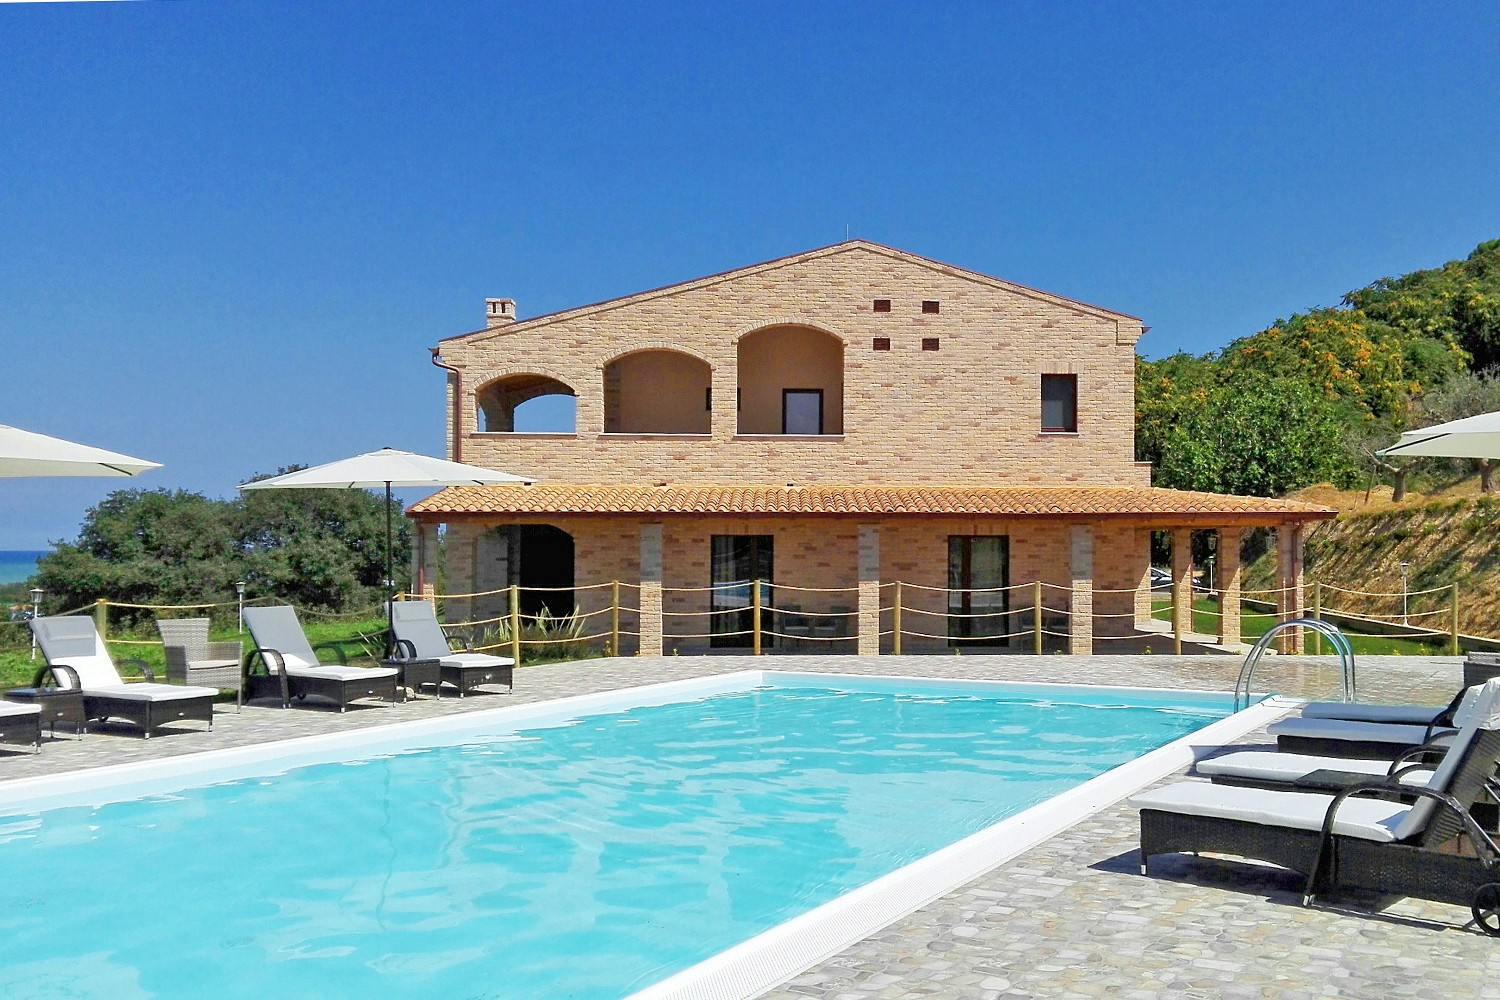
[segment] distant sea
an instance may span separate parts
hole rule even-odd
[[[38,559],[44,555],[46,551],[20,550],[0,550],[0,584],[23,582],[36,572]]]

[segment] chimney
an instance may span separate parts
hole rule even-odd
[[[493,328],[513,323],[516,319],[515,300],[507,298],[487,298],[486,303],[486,328]]]

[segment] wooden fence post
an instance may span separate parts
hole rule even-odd
[[[1315,580],[1313,584],[1313,618],[1321,620],[1322,616],[1321,581]],[[1320,630],[1312,629],[1313,655],[1321,655],[1322,651],[1321,647],[1322,643]]]
[[[893,655],[902,655],[902,617],[901,613],[902,601],[902,585],[899,580],[893,583]]]
[[[1459,631],[1459,584],[1455,581],[1450,588],[1450,644],[1449,653],[1453,656],[1460,656]]]
[[[94,612],[95,624],[101,641],[106,641],[108,637],[108,622],[107,611],[108,603],[107,599],[101,597],[96,600]]]
[[[762,628],[761,621],[762,601],[761,582],[757,579],[752,581],[751,607],[752,611],[752,654],[759,657],[762,653]]]
[[[1042,582],[1038,579],[1032,584],[1033,596],[1033,649],[1034,655],[1041,655],[1043,651],[1043,622],[1042,618],[1043,604]]]
[[[521,660],[521,630],[519,606],[519,586],[513,583],[509,588],[509,617],[511,637],[511,658],[516,666],[520,666]]]
[[[1178,598],[1174,588],[1172,608],[1173,638],[1174,655],[1182,655],[1182,616],[1178,614]],[[1189,584],[1189,620],[1191,620],[1192,609],[1191,584]]]
[[[619,616],[620,612],[620,582],[616,579],[612,582],[611,599],[611,655],[617,656],[621,655],[620,642]]]

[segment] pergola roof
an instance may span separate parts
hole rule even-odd
[[[1122,518],[1162,524],[1273,524],[1330,519],[1338,513],[1330,508],[1292,500],[1227,495],[1146,487],[1052,487],[772,485],[676,485],[654,486],[542,484],[529,486],[450,487],[408,508],[408,514],[422,520],[491,515],[651,515],[975,516],[1088,520]]]

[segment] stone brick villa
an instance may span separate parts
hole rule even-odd
[[[645,653],[752,644],[752,605],[760,603],[764,647],[816,645],[864,653],[891,650],[898,605],[906,652],[972,644],[1029,648],[1035,595],[1041,593],[1042,625],[1080,653],[1138,631],[1150,612],[1150,532],[1171,531],[1175,588],[1186,615],[1193,530],[1219,533],[1216,581],[1226,595],[1220,642],[1239,643],[1240,534],[1248,526],[1277,528],[1284,615],[1300,611],[1303,525],[1334,513],[1302,502],[1153,489],[1148,465],[1134,461],[1134,347],[1145,329],[1138,318],[859,240],[523,321],[509,299],[488,299],[486,328],[442,341],[432,360],[447,370],[449,456],[536,479],[533,486],[449,488],[415,505],[417,578],[428,586],[438,578],[438,526],[446,524],[446,592],[458,594],[522,587],[522,611],[608,608],[619,580],[622,646]],[[574,396],[576,427],[565,434],[515,431],[515,409],[539,396]],[[498,615],[507,596],[494,593],[449,603],[449,614]],[[758,596],[745,581],[768,580]]]

